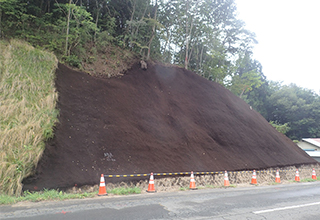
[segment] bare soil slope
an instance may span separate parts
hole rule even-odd
[[[54,139],[47,145],[43,156],[38,165],[35,176],[24,180],[24,189],[60,188],[90,184],[98,184],[100,174],[127,174],[156,172],[245,170],[317,163],[310,157],[287,137],[277,132],[265,119],[242,100],[220,85],[209,81],[188,70],[176,67],[166,67],[158,64],[150,65],[145,72],[136,64],[121,78],[102,79],[93,77],[83,73],[72,70],[60,63],[57,72],[56,86],[59,93],[60,122],[56,128]]]

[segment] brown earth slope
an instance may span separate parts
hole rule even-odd
[[[61,188],[77,185],[98,184],[100,174],[128,174],[157,172],[245,170],[317,163],[289,139],[275,130],[265,119],[242,100],[220,85],[209,81],[192,72],[181,68],[158,65],[150,65],[146,71],[140,69],[138,63],[121,78],[103,79],[95,78],[84,73],[74,71],[61,64],[57,70],[56,86],[59,93],[60,122],[56,128],[54,139],[47,145],[43,156],[38,165],[35,176],[24,180],[24,189]]]

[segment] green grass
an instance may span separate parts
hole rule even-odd
[[[307,178],[305,179],[301,179],[300,182],[314,182],[318,180],[316,180],[311,178]]]
[[[108,192],[108,193],[118,195],[122,195],[135,194],[139,194],[141,193],[141,189],[137,187],[131,188],[125,188],[121,187],[119,188],[115,188],[109,191]]]
[[[75,193],[67,193],[62,191],[56,190],[43,190],[45,191],[37,192],[33,192],[25,191],[22,196],[18,196],[0,195],[0,205],[8,205],[13,204],[24,201],[36,202],[52,200],[55,201],[71,199],[77,199],[90,198],[94,197],[98,195],[98,191],[91,192]],[[115,188],[109,191],[108,192],[109,195],[120,195],[139,194],[141,193],[141,189],[137,187],[129,188],[125,188],[121,187],[119,188]]]
[[[6,195],[0,195],[0,205],[7,205],[12,204],[23,201],[37,202],[41,201],[54,200],[60,200],[75,199],[90,198],[96,196],[98,192],[86,193],[88,192],[73,194],[71,194],[60,191],[54,190],[44,190],[46,191],[39,192],[35,192],[31,193],[27,191],[21,196],[18,197]]]
[[[291,182],[312,182],[319,181],[320,179],[318,176],[316,180],[315,180],[311,178],[300,179],[300,181],[290,180],[288,181]]]
[[[185,191],[189,190],[189,187],[180,187],[179,191],[180,190],[181,191]]]
[[[17,203],[19,200],[20,199],[12,196],[6,195],[0,195],[0,205],[7,205]]]
[[[58,112],[55,107],[58,96],[55,90],[54,84],[55,70],[58,62],[55,56],[51,53],[36,49],[26,43],[14,40],[8,42],[0,41],[0,141],[0,194],[20,196],[22,188],[21,181],[32,173],[42,154],[45,146],[45,141],[53,137],[53,128],[57,120]]]

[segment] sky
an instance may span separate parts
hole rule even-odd
[[[284,85],[288,85],[293,83],[302,88],[310,89],[319,94],[320,94],[320,0],[304,0],[306,1],[296,0],[235,0],[238,10],[238,17],[246,23],[246,29],[255,33],[258,44],[254,46],[253,53],[253,58],[259,61],[263,67],[263,73],[268,80],[279,81]]]

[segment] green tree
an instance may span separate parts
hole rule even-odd
[[[254,60],[252,60],[250,51],[244,54],[245,55],[240,54],[235,66],[236,71],[233,73],[227,86],[233,93],[237,95],[241,98],[246,93],[250,91],[254,88],[259,88],[263,83],[263,75],[261,71],[259,63]]]
[[[270,96],[268,99],[271,107],[269,117],[266,119],[270,121],[275,121],[280,124],[290,123],[289,124],[291,128],[287,133],[288,137],[294,140],[300,140],[301,138],[312,137],[316,137],[320,135],[320,111],[318,110],[320,106],[320,96],[309,90],[296,86],[294,83],[288,86],[283,86],[272,94]]]
[[[236,18],[236,6],[233,0],[225,1],[218,1],[202,0],[192,1],[172,0],[170,1],[162,2],[161,11],[159,14],[159,20],[165,27],[165,37],[162,41],[164,46],[161,51],[166,60],[173,60],[174,63],[188,68],[209,79],[224,84],[226,76],[232,76],[233,68],[232,60],[241,52],[250,50],[254,42],[254,34],[244,29],[244,23]]]
[[[65,45],[63,51],[60,51],[60,54],[64,54],[66,58],[71,55],[76,56],[80,54],[86,52],[77,49],[82,48],[87,42],[92,42],[94,38],[93,37],[97,30],[97,28],[90,13],[89,13],[82,7],[75,4],[69,4],[72,0],[69,0],[69,3],[65,4],[56,4],[57,8],[54,9],[54,13],[57,13],[59,18],[56,22],[56,26],[57,30],[65,39],[64,44]],[[76,66],[80,65],[79,61],[74,63],[75,67]],[[61,50],[63,45],[60,45]],[[64,42],[61,39],[60,42]]]
[[[290,129],[290,127],[288,123],[283,124],[279,124],[276,122],[272,121],[268,122],[279,132],[283,134],[286,134]]]
[[[26,30],[27,22],[30,17],[26,12],[26,5],[27,5],[24,1],[18,0],[0,0],[0,37],[2,37],[9,38],[14,36],[18,33],[22,33]]]

